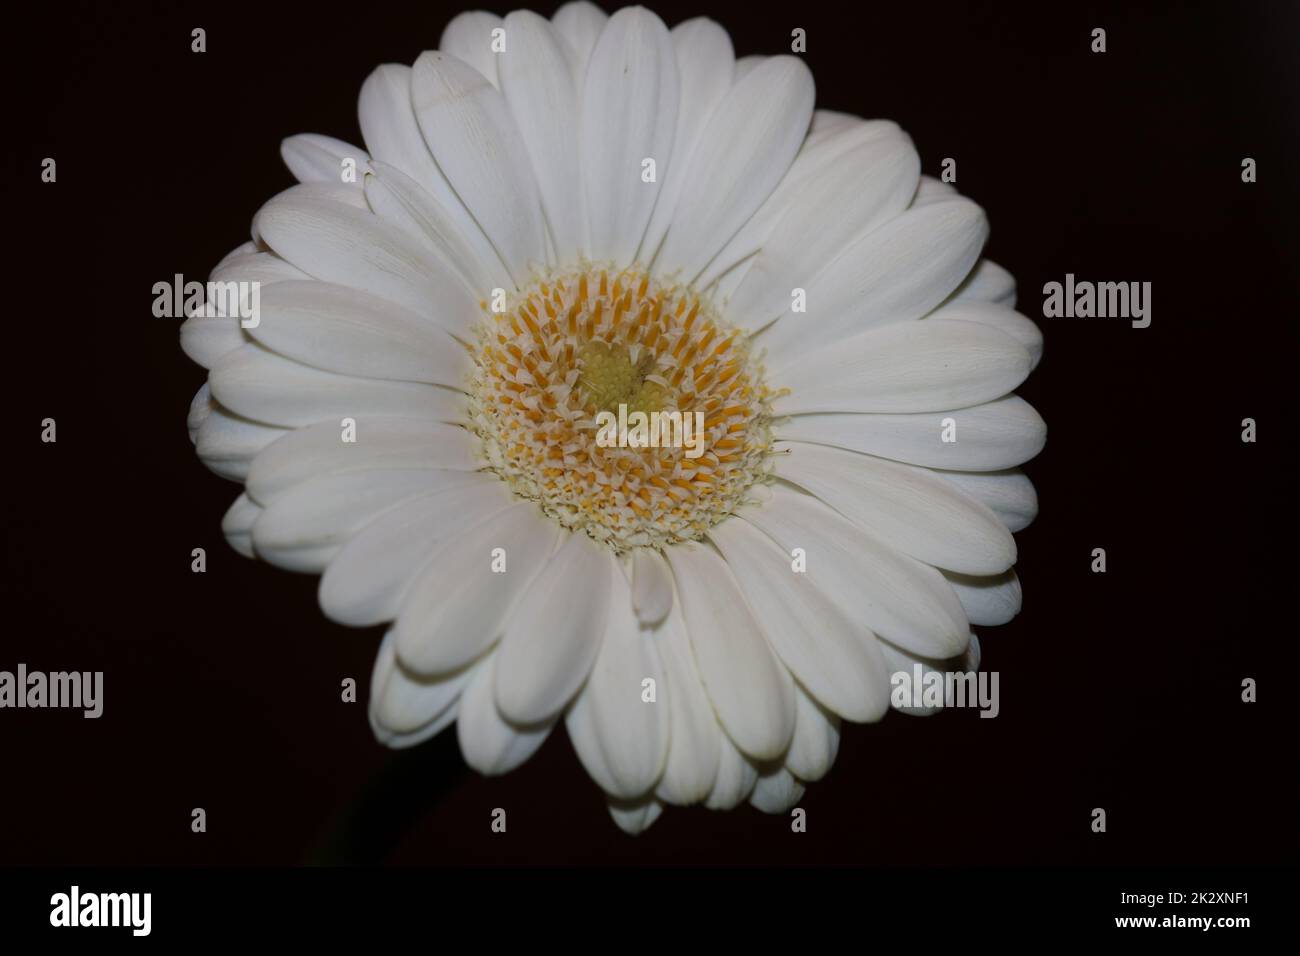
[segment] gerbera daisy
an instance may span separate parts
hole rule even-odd
[[[639,832],[669,803],[786,811],[834,760],[842,721],[875,722],[889,709],[891,672],[979,666],[972,626],[1006,623],[1020,608],[1013,536],[1037,511],[1033,487],[1016,467],[1042,449],[1046,429],[1033,408],[1012,394],[1042,353],[1039,330],[1014,310],[1014,280],[980,254],[988,229],[981,209],[927,176],[909,139],[894,123],[814,110],[814,78],[798,56],[735,58],[727,32],[707,18],[668,27],[639,6],[610,15],[580,1],[545,19],[531,12],[461,14],[412,66],[382,65],[362,85],[358,110],[366,150],[320,134],[287,138],[282,156],[300,183],[268,201],[255,216],[251,239],[215,267],[213,282],[260,282],[259,321],[192,316],[181,329],[183,350],[211,372],[193,402],[189,423],[200,457],[216,472],[246,485],[223,522],[234,548],[288,569],[321,574],[320,606],[343,625],[388,625],[370,684],[370,722],[382,743],[408,747],[454,725],[466,762],[488,775],[525,762],[561,721],[621,828]],[[597,417],[617,410],[701,414],[700,448],[599,442]]]

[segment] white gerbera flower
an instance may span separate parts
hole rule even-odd
[[[979,256],[988,230],[980,208],[925,176],[910,140],[895,124],[814,110],[814,78],[797,56],[734,58],[727,32],[706,18],[667,28],[653,12],[569,3],[548,21],[530,12],[462,14],[413,66],[382,65],[363,83],[358,110],[367,152],[326,136],[286,139],[283,157],[300,182],[257,212],[252,239],[216,266],[213,282],[260,282],[260,323],[244,329],[236,316],[188,319],[181,332],[184,351],[211,372],[190,413],[199,456],[216,472],[246,484],[223,523],[234,548],[289,569],[321,574],[320,603],[329,618],[355,627],[391,622],[374,669],[369,712],[376,736],[391,747],[411,746],[455,724],[466,762],[489,775],[525,762],[561,720],[621,827],[639,832],[669,803],[785,811],[834,760],[841,720],[876,721],[889,709],[891,671],[978,666],[970,625],[1004,624],[1020,607],[1013,534],[1035,515],[1035,491],[1017,466],[1041,450],[1046,429],[1034,409],[1012,394],[1041,354],[1039,330],[1013,310],[1013,278]],[[600,441],[598,417],[621,406],[634,411],[702,413],[701,445],[622,446]]]

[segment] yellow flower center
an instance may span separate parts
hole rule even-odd
[[[727,325],[710,302],[687,287],[660,283],[640,271],[615,272],[591,266],[554,272],[536,280],[529,288],[494,304],[485,299],[477,342],[472,348],[475,364],[470,390],[471,427],[481,439],[488,464],[520,497],[537,501],[547,515],[618,550],[696,539],[742,504],[748,488],[767,473],[772,398],[744,333]],[[666,422],[655,444],[610,440],[602,421],[637,413]],[[689,426],[675,429],[666,424],[673,417]]]

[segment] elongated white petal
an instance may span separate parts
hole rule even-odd
[[[384,415],[424,418],[434,421],[459,421],[464,418],[465,398],[461,392],[432,385],[361,378],[314,369],[250,344],[222,357],[209,374],[212,393],[219,402],[236,413],[257,421],[286,426],[302,426],[326,420],[335,422],[364,415]]]
[[[811,782],[821,779],[831,767],[837,754],[840,739],[839,718],[835,715],[827,712],[801,688],[797,688],[796,725],[794,737],[786,756],[785,767],[796,777],[805,782]],[[890,668],[881,652],[881,666],[887,673]],[[888,709],[888,698],[886,694],[886,709]]]
[[[962,604],[971,624],[979,626],[998,626],[1009,622],[1019,613],[1022,603],[1022,589],[1015,571],[1009,570],[1000,575],[976,577],[948,572],[943,573]]]
[[[560,6],[551,19],[556,32],[564,38],[566,51],[571,59],[573,75],[580,90],[582,86],[590,54],[609,19],[608,15],[596,5],[585,0],[578,0]]]
[[[763,636],[762,631],[726,563],[710,548],[686,543],[673,547],[668,555],[700,676],[723,728],[741,750],[757,759],[771,759],[784,751],[794,731],[794,686],[789,672],[774,655]]]
[[[222,520],[222,531],[231,547],[240,554],[249,558],[255,557],[252,542],[252,529],[263,509],[249,498],[246,494],[241,494],[228,509]]]
[[[499,85],[498,74],[498,54],[494,49],[494,41],[501,36],[493,32],[504,27],[504,20],[499,16],[482,11],[468,11],[458,15],[449,22],[440,39],[438,49],[465,62],[495,86]],[[508,31],[504,38],[508,49],[513,37]]]
[[[482,467],[476,440],[463,428],[426,419],[364,416],[354,420],[356,426],[350,429],[351,442],[344,440],[344,431],[337,423],[328,421],[289,432],[256,457],[247,480],[247,492],[264,507],[297,484],[319,475],[385,469],[444,469],[469,472]]]
[[[548,719],[564,708],[585,680],[598,653],[609,617],[611,576],[618,572],[611,553],[581,533],[570,534],[541,573],[533,580],[508,623],[497,654],[495,689],[497,704],[504,717],[519,724],[534,724]]]
[[[475,668],[470,667],[459,673],[434,680],[421,679],[405,670],[399,660],[389,670],[387,679],[380,691],[375,709],[375,717],[382,726],[396,735],[411,735],[421,730],[456,708],[461,695],[474,676]]]
[[[943,659],[928,657],[886,644],[881,647],[891,670],[891,705],[901,712],[916,716],[925,716],[933,714],[955,702],[954,686],[945,679],[945,674],[977,671],[980,663],[979,639],[972,632],[966,649],[962,654]],[[925,692],[928,685],[943,690]],[[937,694],[937,699],[930,701],[931,694]]]
[[[988,235],[987,221],[982,210],[968,200],[957,198],[909,210],[858,238],[806,285],[806,313],[786,312],[761,338],[772,354],[785,358],[845,339],[868,328],[921,317],[941,303],[970,271]]]
[[[335,138],[316,134],[301,134],[284,139],[281,144],[281,155],[290,172],[301,182],[325,182],[359,186],[362,175],[370,157],[365,150]],[[349,174],[353,176],[351,180],[343,178]]]
[[[931,319],[947,319],[973,322],[983,324],[999,330],[1019,342],[1030,353],[1032,369],[1037,366],[1043,354],[1043,336],[1037,325],[1031,320],[1007,306],[994,303],[981,302],[973,299],[957,299],[946,303],[927,317],[927,321]]]
[[[787,554],[795,548],[804,548],[810,580],[842,605],[849,614],[886,639],[928,655],[943,656],[958,653],[967,641],[968,623],[955,594],[937,570],[878,542],[815,497],[778,484],[772,488],[770,501],[740,508],[737,514],[770,535]]]
[[[686,626],[679,607],[673,606],[654,634],[663,669],[670,719],[670,744],[663,774],[656,790],[656,796],[669,803],[684,805],[700,802],[709,796],[717,778],[723,734],[699,675]]]
[[[524,143],[501,93],[465,62],[441,52],[426,52],[414,63],[412,79],[412,101],[421,130],[442,171],[492,243],[517,285],[527,281],[533,267],[545,263],[544,223],[537,186]]]
[[[354,288],[390,300],[453,333],[465,336],[479,313],[476,300],[455,268],[402,229],[378,218],[375,214],[336,203],[282,195],[265,204],[254,219],[265,241],[281,256],[316,278]]]
[[[276,498],[258,519],[253,529],[253,543],[258,555],[285,569],[315,573],[321,571],[342,545],[373,519],[400,502],[430,490],[435,472],[413,469],[328,474],[303,482]]]
[[[431,195],[413,179],[394,166],[375,161],[371,165],[371,173],[365,177],[365,195],[374,212],[381,218],[399,225],[427,244],[459,273],[470,288],[486,296],[492,288],[511,288],[512,281],[495,251],[477,226],[467,231],[459,217]]]
[[[797,804],[805,790],[804,784],[798,780],[784,766],[779,766],[759,775],[750,798],[751,805],[762,812],[774,814],[782,814],[787,812]]]
[[[508,723],[497,709],[493,692],[495,655],[490,655],[476,671],[462,694],[456,723],[458,740],[462,754],[467,764],[480,773],[491,776],[507,773],[525,763],[544,743],[556,723],[555,719],[529,727],[521,727]]]
[[[395,168],[418,183],[446,213],[467,245],[474,250],[476,260],[505,272],[497,254],[436,163],[425,141],[414,113],[411,86],[412,69],[406,65],[387,64],[376,68],[362,86],[358,109],[360,126],[374,159]]]
[[[619,828],[631,836],[636,836],[648,829],[662,814],[663,807],[661,802],[655,798],[651,797],[636,801],[609,800],[608,807],[611,817]]]
[[[579,170],[578,143],[580,112],[570,56],[549,22],[531,11],[519,10],[508,14],[504,22],[509,44],[506,52],[499,56],[501,88],[529,155],[558,259],[562,263],[574,262],[580,249],[589,254]]]
[[[568,710],[565,723],[578,756],[592,778],[607,793],[618,799],[634,799],[649,793],[662,773],[669,742],[669,716],[668,691],[654,641],[642,632],[631,605],[631,593],[621,571],[611,575],[611,593],[607,627],[597,657],[585,685]],[[656,700],[647,702],[644,698],[646,680],[655,682]]]
[[[517,501],[499,480],[476,473],[443,471],[438,476],[440,484],[431,494],[413,498],[379,517],[348,542],[329,565],[320,583],[319,600],[325,615],[347,626],[367,626],[395,618],[415,576],[440,547],[468,528],[483,521]]]
[[[514,608],[554,550],[559,532],[558,525],[538,515],[535,504],[521,502],[458,534],[454,540],[448,540],[417,574],[396,622],[398,655],[403,664],[414,672],[430,676],[455,671],[476,659],[499,639]]]
[[[773,404],[779,414],[826,412],[870,412],[893,413],[929,412],[960,408],[986,402],[1008,394],[1029,375],[1030,355],[1015,339],[987,325],[972,322],[931,319],[894,324],[868,331],[786,361],[783,356],[768,360],[776,365],[771,378],[791,391]]]
[[[698,17],[680,23],[670,31],[679,70],[680,104],[674,136],[674,152],[672,161],[665,172],[662,188],[644,238],[639,258],[648,263],[656,254],[671,224],[682,192],[691,174],[690,159],[705,133],[716,108],[732,86],[734,71],[734,54],[730,36],[719,24],[706,18]]]
[[[982,301],[1014,309],[1016,302],[1016,281],[1009,271],[988,259],[981,259],[954,292],[949,301],[954,302],[962,300]]]
[[[897,129],[887,134],[864,140],[831,160],[798,196],[758,254],[746,277],[731,297],[728,307],[729,319],[744,328],[758,329],[777,318],[791,306],[793,289],[806,287],[809,280],[855,238],[905,210],[919,178],[920,160],[908,136]]]
[[[797,415],[779,424],[774,430],[778,439],[824,444],[922,466],[969,471],[1003,470],[1030,460],[1042,450],[1046,437],[1046,426],[1036,411],[1025,401],[1013,395],[987,403],[951,411],[892,414],[832,413]]]
[[[220,358],[248,342],[240,321],[252,321],[251,317],[252,291],[256,282],[259,294],[272,284],[283,281],[309,278],[306,274],[272,253],[262,252],[245,252],[228,256],[210,274],[210,291],[218,294],[206,297],[204,308],[187,318],[180,330],[182,350],[194,361],[206,368],[211,368]],[[236,311],[231,311],[231,304],[236,305]],[[234,296],[228,294],[233,288]]]
[[[779,185],[708,266],[697,282],[697,286],[704,288],[744,259],[757,253],[777,231],[786,216],[798,215],[797,208],[804,204],[804,197],[811,194],[828,164],[849,150],[879,136],[900,134],[897,124],[890,121],[862,121],[855,118],[854,122],[821,134],[812,134],[807,137]]]
[[[888,677],[876,638],[864,625],[852,619],[804,573],[794,570],[791,555],[749,523],[727,520],[711,529],[708,536],[718,547],[732,571],[767,640],[800,684],[829,709],[855,722],[878,720],[888,710]]]
[[[738,750],[726,734],[720,735],[719,762],[713,789],[705,801],[705,806],[711,809],[720,810],[732,809],[751,795],[757,782],[758,772],[754,765]]]
[[[590,241],[594,252],[620,266],[632,263],[643,238],[662,183],[661,170],[666,170],[671,162],[678,105],[678,75],[672,42],[666,27],[654,13],[639,7],[627,7],[613,14],[592,52],[583,90],[580,141]],[[656,173],[655,182],[643,182],[643,160],[653,159]]]
[[[674,218],[656,262],[658,270],[690,280],[696,277],[774,190],[790,166],[808,129],[815,91],[811,72],[800,58],[779,55],[768,60],[737,81],[715,110],[708,134],[697,145],[688,162],[685,185]]]
[[[1004,523],[1010,532],[1018,532],[1032,523],[1038,512],[1038,499],[1033,484],[1019,468],[995,472],[973,473],[954,471],[935,471],[936,475],[985,505]]]
[[[880,541],[929,564],[966,574],[998,574],[1015,564],[1016,546],[1011,534],[987,506],[931,471],[827,446],[801,444],[789,446],[790,454],[777,456],[776,473],[820,498]]]
[[[293,281],[276,284],[262,292],[260,321],[247,332],[262,345],[286,357],[323,370],[362,377],[420,382],[459,388],[466,382],[472,366],[467,350],[448,333],[391,301],[347,287],[318,281]]]
[[[199,430],[208,416],[216,406],[211,397],[209,384],[205,381],[196,392],[192,399],[187,414],[187,430],[192,444],[196,444]]]
[[[648,548],[638,548],[633,552],[632,565],[632,602],[641,622],[646,625],[655,625],[665,617],[673,603],[673,594],[671,573],[666,562],[660,553]]]
[[[256,455],[273,442],[288,433],[285,429],[247,420],[230,412],[219,405],[214,405],[196,434],[196,452],[205,465],[221,476],[240,481],[244,480]]]

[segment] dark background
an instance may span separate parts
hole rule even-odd
[[[105,716],[92,722],[71,711],[0,710],[0,863],[393,862],[1255,863],[1296,859],[1294,654],[1296,406],[1295,144],[1300,8],[1290,2],[1154,8],[961,4],[657,3],[668,23],[707,13],[731,31],[738,55],[788,51],[790,29],[804,27],[821,107],[895,119],[913,136],[929,175],[956,157],[959,189],[986,207],[994,230],[986,253],[1018,276],[1021,310],[1042,323],[1047,356],[1021,392],[1049,422],[1048,449],[1026,468],[1041,494],[1041,517],[1018,537],[1026,608],[1012,625],[981,630],[985,668],[1001,672],[1002,715],[982,721],[972,709],[846,728],[834,769],[803,798],[809,832],[793,836],[787,816],[672,808],[639,839],[619,832],[561,732],[518,772],[488,780],[463,768],[452,731],[411,752],[391,753],[372,740],[363,703],[380,630],[353,632],[326,621],[315,604],[316,581],[236,556],[218,526],[239,487],[206,471],[186,439],[186,408],[205,375],[179,351],[175,321],[151,316],[153,282],[199,278],[241,241],[259,204],[293,182],[277,156],[282,136],[316,131],[361,144],[354,107],[361,82],[379,62],[411,62],[461,7],[449,4],[18,4],[5,15],[5,281],[3,630],[0,669],[105,671]],[[1070,272],[1090,281],[1152,281],[1153,324],[1041,318],[1041,286]],[[363,702],[340,703],[342,678],[357,678]],[[508,835],[489,833],[491,808],[508,809]],[[1092,548],[1107,548],[1109,573],[1089,572]],[[1258,444],[1240,442],[1241,419],[1258,419]],[[1259,680],[1259,703],[1241,703],[1242,678]],[[206,28],[208,53],[190,53],[190,29]],[[58,443],[39,442],[42,418],[58,420]],[[192,548],[207,548],[208,573],[190,573]],[[1107,29],[1108,53],[1090,53],[1090,30]],[[43,157],[58,160],[57,184],[39,182]],[[208,833],[190,832],[191,808],[207,809]],[[1107,809],[1108,833],[1090,832],[1091,808]],[[1258,160],[1258,183],[1240,181],[1245,156]]]

